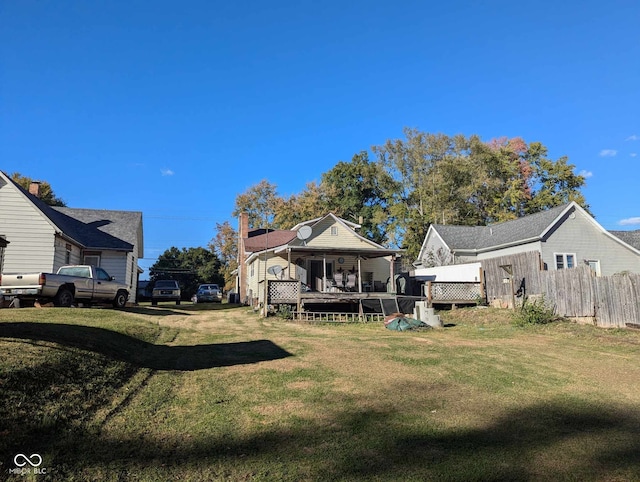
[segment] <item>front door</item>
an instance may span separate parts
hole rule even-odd
[[[315,291],[324,291],[324,264],[323,260],[310,260],[309,265],[308,282],[310,287]],[[326,266],[328,284],[333,277],[333,263],[327,261]]]

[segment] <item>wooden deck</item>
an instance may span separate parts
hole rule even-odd
[[[357,303],[362,300],[371,299],[394,299],[398,296],[394,293],[382,292],[306,292],[300,294],[300,299],[302,303]]]

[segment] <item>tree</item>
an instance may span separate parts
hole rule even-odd
[[[273,224],[274,215],[280,199],[277,194],[277,185],[270,183],[266,180],[262,180],[257,184],[247,189],[244,193],[240,194],[236,197],[235,208],[232,214],[237,217],[244,212],[248,214],[249,228],[268,227],[274,227]]]
[[[466,137],[461,135],[451,137],[443,134],[427,134],[414,129],[404,129],[405,139],[389,140],[384,145],[373,148],[379,162],[395,180],[398,187],[393,196],[388,197],[390,204],[388,208],[391,218],[389,239],[406,248],[409,257],[416,257],[430,223],[473,225],[484,225],[508,220],[544,210],[574,200],[588,210],[585,200],[580,191],[586,179],[576,174],[565,156],[555,161],[547,158],[547,148],[538,142],[528,144],[520,138],[499,138],[485,143],[477,136]]]
[[[150,268],[150,277],[152,282],[161,279],[170,279],[178,281],[181,288],[183,299],[189,299],[197,290],[198,284],[209,283],[216,283],[221,285],[225,282],[220,270],[221,264],[216,254],[202,247],[179,249],[175,247],[171,247],[158,257],[157,261]]]
[[[350,162],[339,161],[330,171],[323,174],[321,183],[326,199],[325,205],[335,214],[345,219],[357,222],[362,225],[361,233],[379,244],[387,242],[387,227],[390,223],[389,200],[397,188],[397,185],[381,164],[370,161],[366,150],[354,155]]]
[[[65,202],[55,195],[49,183],[45,181],[40,181],[39,196],[42,201],[49,205],[62,207],[66,206]],[[11,176],[11,179],[26,190],[28,191],[30,186],[34,180],[28,176],[24,176],[18,172],[14,172]]]
[[[225,289],[229,290],[234,287],[234,276],[232,273],[238,268],[238,233],[227,220],[225,223],[216,223],[216,235],[211,241],[209,245],[210,250],[216,254],[221,264],[220,270],[225,282]]]

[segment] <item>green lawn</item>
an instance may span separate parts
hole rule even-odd
[[[162,305],[117,311],[108,309],[0,309],[0,480],[265,480],[378,480],[382,481],[431,480],[640,480],[640,332],[603,330],[564,322],[516,329],[511,323],[508,310],[462,309],[444,313],[445,329],[408,332],[389,332],[381,324],[313,325],[295,323],[276,318],[262,319],[246,308],[226,305]],[[42,475],[14,473],[16,454],[40,454]]]

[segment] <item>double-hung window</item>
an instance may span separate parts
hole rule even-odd
[[[570,269],[576,267],[576,255],[573,253],[555,253],[555,265],[557,270],[564,269]]]

